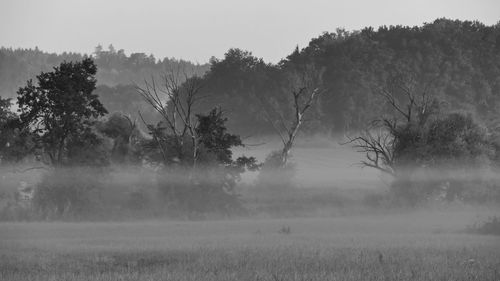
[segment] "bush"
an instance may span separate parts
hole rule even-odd
[[[33,202],[34,207],[43,217],[47,218],[67,216],[80,216],[90,211],[91,204],[98,202],[94,193],[101,187],[100,175],[102,171],[98,169],[82,168],[75,168],[71,169],[61,168],[56,168],[43,176],[41,181],[36,187]]]
[[[260,170],[257,181],[257,186],[261,188],[283,189],[287,189],[291,188],[295,186],[294,180],[296,173],[296,168],[294,164],[289,162],[284,167],[282,163],[281,152],[279,151],[272,151],[266,158]]]
[[[468,228],[468,232],[486,235],[500,235],[500,217],[496,216],[492,216],[494,217],[490,217],[485,221],[480,223],[476,223],[472,226]]]
[[[171,169],[164,173],[158,176],[159,190],[166,202],[171,215],[183,215],[187,214],[198,218],[204,214],[211,213],[221,213],[225,215],[238,214],[244,211],[238,196],[234,189],[234,184],[230,182],[232,174],[228,172],[229,167],[220,166],[218,167],[199,167],[195,172],[188,169]]]
[[[147,193],[143,190],[137,190],[129,193],[128,198],[126,202],[126,206],[128,209],[135,210],[144,210],[150,203],[150,199]]]
[[[478,169],[484,169],[489,167],[491,158],[494,154],[494,149],[488,138],[487,130],[476,123],[470,115],[454,113],[433,120],[422,126],[417,126],[411,123],[398,127],[394,131],[394,146],[395,180],[391,186],[395,195],[413,205],[430,198],[441,197],[447,201],[462,200],[467,200],[472,194],[465,196],[469,186],[475,186],[479,183],[474,178]],[[461,178],[457,180],[457,174]]]

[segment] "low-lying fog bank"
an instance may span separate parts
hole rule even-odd
[[[274,187],[259,180],[259,171],[242,173],[241,182],[235,176],[236,186],[227,193],[234,197],[228,202],[221,193],[205,209],[197,208],[208,200],[202,192],[211,186],[219,185],[218,177],[211,177],[219,172],[218,168],[211,167],[199,168],[200,174],[191,176],[192,170],[179,168],[167,170],[146,164],[133,166],[112,165],[101,169],[87,168],[29,169],[38,166],[28,163],[14,167],[3,167],[0,173],[0,220],[116,220],[172,218],[177,219],[195,219],[256,217],[263,218],[290,217],[322,217],[377,213],[387,213],[432,208],[438,210],[449,209],[458,211],[472,207],[497,205],[500,178],[496,170],[471,168],[458,170],[448,169],[415,169],[411,174],[411,181],[430,183],[438,186],[435,192],[417,204],[409,205],[396,202],[390,186],[391,178],[374,169],[357,166],[363,157],[348,145],[341,145],[342,138],[302,137],[294,147],[292,157],[292,172],[284,176],[278,173],[268,175],[267,183],[274,182]],[[258,162],[263,162],[268,154],[282,145],[274,138],[245,139],[246,146],[233,151],[235,157],[242,155],[257,157]],[[458,185],[461,193],[453,197],[446,196],[445,191]],[[171,200],[185,197],[188,203]],[[44,210],[36,199],[49,206]],[[222,208],[218,208],[229,203],[234,205]]]

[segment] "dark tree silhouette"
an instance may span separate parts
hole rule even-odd
[[[0,98],[0,164],[11,164],[14,162],[18,162],[34,151],[35,147],[33,141],[34,137],[25,126],[22,126],[18,115],[11,111],[11,99],[4,99]]]
[[[392,176],[394,180],[391,184],[392,190],[397,197],[405,200],[409,203],[414,204],[440,191],[447,199],[452,200],[460,196],[463,182],[471,181],[475,177],[467,178],[471,169],[482,167],[494,156],[493,147],[487,136],[486,128],[482,128],[469,116],[457,113],[445,114],[440,113],[440,104],[431,93],[430,85],[420,88],[414,79],[402,79],[402,76],[398,76],[379,92],[395,114],[373,121],[371,125],[357,137],[349,138],[347,142],[360,152],[365,154],[366,159],[361,162],[362,166],[377,169]],[[416,172],[429,174],[426,178],[414,177]],[[465,177],[457,176],[457,172]]]
[[[156,126],[148,123],[143,118],[143,122],[146,123],[149,131],[161,152],[164,163],[171,163],[174,157],[185,163],[184,159],[188,156],[191,160],[191,164],[194,168],[197,162],[198,154],[198,145],[199,139],[196,132],[197,120],[195,114],[195,108],[200,101],[205,97],[200,94],[201,85],[201,79],[195,76],[188,78],[187,74],[184,74],[184,82],[179,78],[181,70],[177,69],[176,71],[171,70],[164,75],[163,80],[163,85],[157,85],[153,77],[150,82],[146,81],[144,87],[137,86],[137,91],[154,110],[159,113],[162,119]],[[176,155],[172,156],[167,154],[167,147],[165,147],[167,138],[174,142],[175,146],[170,148],[175,150]],[[190,140],[192,149],[191,155],[186,156],[184,151],[186,138]]]
[[[38,144],[43,150],[44,155],[48,156],[48,164],[57,166],[71,161],[71,144],[81,146],[83,141],[87,141],[93,144],[97,141],[91,127],[93,120],[107,113],[107,111],[93,92],[96,84],[95,76],[97,69],[91,58],[86,58],[79,62],[64,62],[51,72],[43,72],[37,76],[38,82],[36,86],[30,79],[25,86],[18,89],[18,102],[21,120],[37,137]]]

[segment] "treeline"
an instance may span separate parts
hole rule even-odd
[[[136,92],[161,121],[155,121],[140,113],[146,131],[141,130],[130,116],[117,112],[110,114],[95,92],[97,68],[91,58],[86,57],[82,61],[62,63],[51,72],[43,72],[17,91],[18,114],[11,110],[12,100],[0,98],[0,168],[12,169],[11,173],[22,173],[35,169],[45,170],[29,187],[22,184],[13,192],[5,192],[9,185],[0,181],[0,220],[32,219],[87,218],[118,210],[116,214],[184,216],[197,219],[211,213],[224,216],[236,214],[245,215],[248,210],[240,199],[236,187],[245,171],[260,171],[253,185],[254,189],[285,193],[294,189],[294,163],[289,161],[294,142],[306,119],[312,117],[318,106],[316,100],[326,92],[319,78],[324,72],[310,66],[299,71],[290,70],[288,96],[282,96],[284,102],[274,103],[271,97],[254,96],[261,102],[263,113],[283,142],[282,148],[270,153],[261,164],[253,157],[233,157],[233,148],[245,146],[239,135],[231,133],[226,126],[230,120],[219,106],[202,112],[203,101],[210,98],[201,91],[205,78],[193,76],[181,82],[173,73],[164,77],[165,84],[160,86],[152,82],[136,87]],[[469,115],[443,112],[439,100],[427,92],[418,92],[419,86],[411,74],[394,80],[381,89],[385,107],[393,108],[394,114],[372,120],[372,128],[347,141],[366,156],[361,165],[380,170],[391,176],[390,191],[387,195],[370,200],[374,206],[414,206],[433,200],[491,203],[500,200],[498,177],[494,176],[500,159],[500,138],[487,128],[480,125]],[[121,166],[147,176],[132,182],[118,182],[112,179],[113,168]],[[115,193],[103,196],[113,190],[110,186],[116,187]],[[122,196],[126,189],[130,190],[126,198]],[[115,197],[122,197],[117,207]],[[273,118],[280,118],[280,122],[272,123]]]
[[[163,83],[161,76],[170,71],[178,72],[183,77],[202,76],[202,92],[211,98],[205,100],[200,110],[205,112],[216,106],[223,108],[229,118],[228,127],[239,134],[248,135],[270,134],[274,131],[263,111],[271,107],[283,115],[294,114],[288,110],[290,101],[287,97],[287,88],[290,84],[290,73],[312,67],[321,73],[321,81],[325,91],[317,101],[318,105],[311,119],[305,126],[306,130],[336,133],[362,129],[373,118],[390,111],[379,94],[381,87],[401,74],[413,76],[422,91],[426,90],[446,104],[443,108],[447,111],[463,111],[473,114],[476,119],[491,127],[498,122],[497,114],[500,98],[500,25],[487,26],[479,22],[441,19],[419,26],[383,26],[376,29],[369,27],[359,31],[347,31],[342,29],[313,38],[305,48],[298,48],[277,64],[268,63],[241,49],[230,49],[221,60],[213,58],[207,65],[196,65],[186,61],[170,59],[158,60],[143,53],[125,55],[123,50],[116,50],[111,46],[106,50],[99,46],[93,54],[98,70],[96,77],[99,85],[97,92],[106,107],[116,111],[121,111],[138,119],[138,111],[144,111],[145,105],[138,96],[134,96],[135,84],[143,85],[145,79],[155,78],[158,83]],[[0,93],[5,97],[13,97],[18,87],[41,70],[47,71],[64,60],[73,61],[83,59],[81,54],[65,53],[60,55],[44,53],[38,50],[13,50],[0,48]]]
[[[229,50],[222,60],[212,60],[210,70],[204,77],[206,85],[203,90],[213,96],[211,102],[231,111],[231,127],[241,132],[259,132],[264,128],[271,129],[267,121],[262,118],[262,104],[256,101],[255,97],[271,98],[277,103],[283,103],[282,88],[289,84],[287,73],[291,70],[302,69],[312,66],[322,72],[321,78],[325,92],[318,100],[317,121],[307,124],[309,128],[332,132],[342,132],[364,128],[373,118],[389,111],[379,94],[381,87],[402,74],[411,74],[416,83],[422,87],[418,90],[428,92],[443,102],[446,111],[466,111],[489,125],[498,121],[498,113],[500,98],[500,25],[487,26],[479,22],[440,19],[422,26],[384,26],[377,29],[371,28],[350,32],[342,29],[313,38],[307,47],[295,51],[276,65],[268,64],[249,53],[238,49]]]
[[[209,66],[206,64],[202,65],[182,60],[171,58],[158,59],[152,55],[148,55],[144,53],[132,53],[128,56],[123,49],[117,50],[111,45],[106,49],[99,45],[92,55],[98,69],[96,76],[99,85],[106,85],[111,87],[119,85],[128,85],[141,82],[146,78],[153,75],[157,75],[168,69],[173,69],[182,68],[188,76],[196,75],[201,75],[207,71]],[[49,71],[64,61],[79,61],[83,59],[85,55],[78,53],[65,52],[61,54],[51,53],[42,51],[37,48],[33,49],[15,49],[2,47],[0,50],[0,96],[4,97],[14,97],[18,88],[23,85],[29,79],[33,79],[42,71]]]

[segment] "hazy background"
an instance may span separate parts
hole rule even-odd
[[[173,57],[185,59],[205,64],[212,56],[221,57],[229,48],[238,47],[250,50],[258,57],[262,57],[267,61],[276,62],[291,52],[296,45],[305,47],[310,39],[325,31],[333,31],[340,26],[350,30],[358,30],[364,27],[397,24],[414,26],[443,17],[464,20],[478,20],[487,25],[496,24],[500,18],[500,2],[495,0],[461,1],[454,0],[436,1],[431,0],[411,1],[388,0],[380,1],[336,1],[319,0],[301,1],[265,0],[243,1],[227,0],[197,1],[145,0],[141,1],[125,0],[88,0],[84,1],[72,0],[2,0],[0,6],[0,46],[9,47],[33,48],[37,46],[42,50],[61,53],[67,51],[91,53],[97,44],[107,45],[111,43],[131,53],[136,52],[152,53],[157,57]]]

